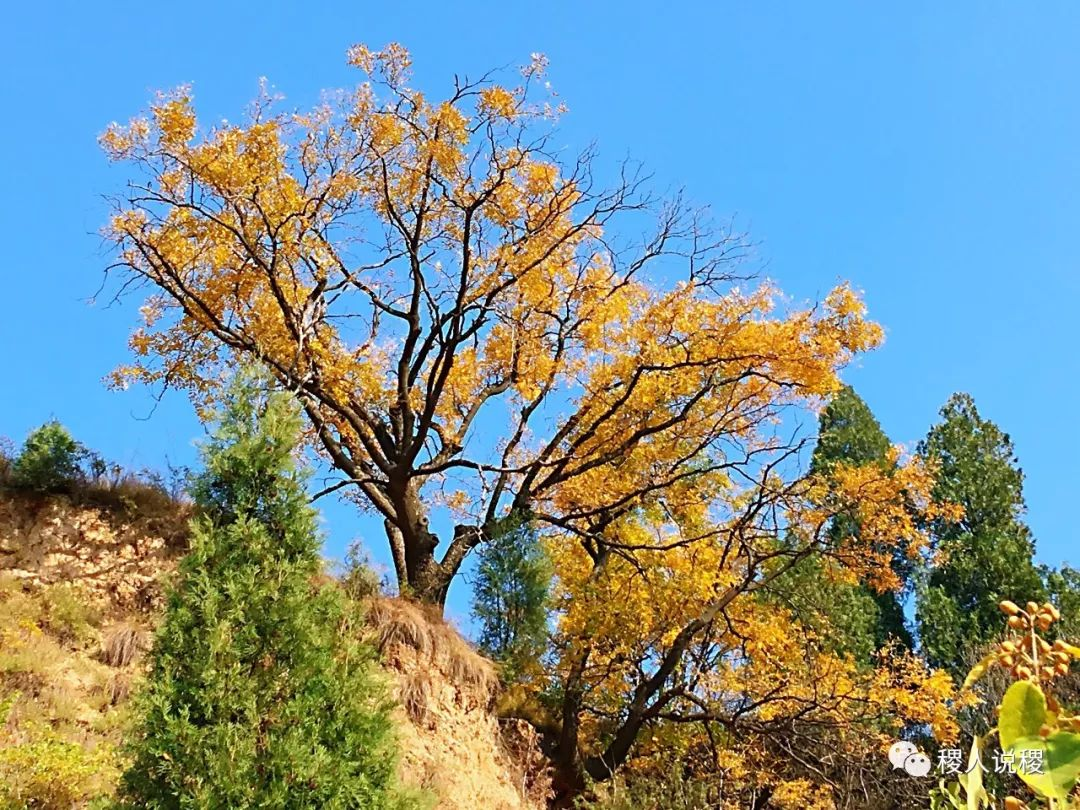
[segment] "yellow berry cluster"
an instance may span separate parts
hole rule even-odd
[[[1000,603],[999,608],[1008,618],[1008,627],[1017,635],[1002,642],[998,647],[997,661],[1001,666],[1009,670],[1016,679],[1047,683],[1057,677],[1068,674],[1070,661],[1077,650],[1060,639],[1051,643],[1041,636],[1040,632],[1045,632],[1062,617],[1057,608],[1048,602],[1041,606],[1032,601],[1022,608],[1013,602],[1007,600]]]

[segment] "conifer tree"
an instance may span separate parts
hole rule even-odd
[[[851,654],[859,663],[870,664],[875,652],[894,642],[910,649],[913,642],[902,611],[905,592],[877,592],[864,583],[851,584],[833,581],[823,573],[821,560],[810,557],[793,568],[774,589],[779,592],[785,592],[788,603],[807,624],[816,629],[827,644],[836,651]],[[825,472],[835,465],[889,464],[890,441],[864,400],[849,386],[844,386],[832,399],[819,416],[818,442],[813,454],[811,468],[816,472]],[[834,517],[828,531],[830,545],[838,545],[847,537],[858,532],[860,527],[851,519],[843,515]],[[902,551],[893,556],[893,568],[905,588],[911,577],[911,565]]]
[[[934,520],[928,528],[944,561],[928,573],[919,593],[917,616],[922,652],[933,666],[948,667],[961,678],[980,647],[1002,631],[998,603],[1007,599],[1023,604],[1029,600],[1043,601],[1047,594],[1040,573],[1033,560],[1034,544],[1030,531],[1021,518],[1025,508],[1022,489],[1023,479],[1010,437],[992,422],[981,417],[970,395],[955,393],[941,410],[942,421],[931,428],[918,453],[940,464],[934,497],[960,505],[965,510],[961,521]]]
[[[194,522],[191,552],[182,561],[154,647],[148,682],[137,704],[141,712],[138,734],[131,744],[132,763],[122,780],[121,795],[132,806],[154,808],[382,808],[406,806],[394,790],[395,758],[387,700],[373,667],[373,654],[343,631],[345,616],[338,592],[320,584],[319,538],[294,455],[300,428],[299,412],[288,394],[262,394],[258,379],[240,374],[204,452],[205,470],[193,486],[200,515]]]
[[[480,625],[479,644],[481,650],[502,665],[504,678],[511,681],[538,662],[543,653],[547,638],[550,587],[553,575],[551,563],[528,517],[513,512],[498,528],[493,538],[480,549],[473,595],[473,615]]]
[[[819,442],[813,454],[812,469],[822,470],[838,463],[853,465],[878,464],[888,467],[891,443],[877,419],[864,400],[849,386],[844,386],[823,411],[819,421]],[[903,601],[912,577],[912,564],[904,548],[898,547],[893,555],[892,567],[905,588],[899,592],[888,591],[879,593],[864,585],[858,586],[851,600],[864,606],[870,621],[870,632],[874,649],[879,649],[892,640],[907,648],[912,647],[912,639],[904,618]],[[859,527],[850,520],[839,517],[833,521],[830,531],[833,541],[837,542],[844,536],[858,531]]]

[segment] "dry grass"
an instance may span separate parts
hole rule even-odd
[[[189,521],[193,513],[193,504],[178,493],[171,491],[158,480],[145,474],[127,472],[113,479],[97,479],[80,483],[72,490],[75,501],[100,508],[123,519],[139,521],[146,529],[162,536],[170,549],[176,552],[186,552],[189,536]]]
[[[499,688],[495,665],[477,652],[457,631],[429,608],[401,599],[377,597],[364,601],[367,638],[380,650],[383,664],[394,686],[402,717],[398,727],[402,757],[398,771],[406,785],[427,789],[437,796],[436,810],[476,807],[494,810],[536,810],[545,806],[550,787],[547,764],[539,750],[535,733],[524,724],[504,729],[492,711]]]
[[[404,709],[415,722],[427,724],[434,685],[432,668],[456,688],[458,701],[463,708],[491,708],[499,685],[496,669],[493,663],[481,655],[453,628],[429,608],[405,600],[380,597],[367,601],[365,619],[382,658],[402,673],[398,697]]]
[[[435,683],[429,671],[421,669],[414,669],[399,680],[397,691],[397,698],[401,706],[412,721],[418,725],[428,728],[434,727],[435,713],[431,710],[435,700]]]
[[[138,658],[140,654],[148,649],[150,644],[149,633],[144,629],[132,624],[124,622],[108,628],[103,634],[100,658],[103,662],[114,668],[120,668],[127,667]]]
[[[114,707],[124,703],[129,697],[131,693],[133,681],[133,677],[131,673],[119,672],[113,675],[107,686],[106,694],[109,706]]]
[[[50,504],[61,502],[77,507],[96,509],[115,526],[136,525],[144,531],[162,537],[170,551],[179,555],[187,550],[190,532],[190,520],[194,513],[194,506],[180,491],[166,486],[159,477],[148,473],[120,472],[113,476],[80,477],[67,482],[61,489],[45,492],[12,486],[10,482],[10,462],[0,454],[0,492],[7,498],[21,503],[25,509],[31,512],[42,510]]]

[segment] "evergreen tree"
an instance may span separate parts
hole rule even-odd
[[[1049,600],[1060,610],[1062,618],[1055,628],[1060,635],[1071,640],[1080,637],[1080,571],[1066,564],[1059,569],[1042,566],[1040,570]]]
[[[192,549],[182,562],[153,651],[148,682],[137,704],[141,712],[138,736],[130,743],[132,763],[122,780],[121,795],[132,806],[154,808],[383,808],[404,806],[393,790],[395,759],[387,701],[373,667],[373,653],[343,632],[343,605],[332,586],[318,586],[321,565],[315,515],[309,505],[293,456],[301,425],[297,408],[287,394],[262,394],[258,381],[245,375],[234,385],[211,440],[204,449],[205,470],[193,488],[200,515],[193,524]]]
[[[846,386],[834,397],[823,411],[819,420],[819,441],[812,458],[812,470],[823,470],[836,463],[888,465],[891,443],[867,404],[850,386]],[[904,585],[902,592],[877,592],[864,585],[858,587],[863,599],[870,599],[874,606],[867,611],[873,616],[872,632],[874,648],[879,649],[892,639],[910,649],[913,641],[904,616],[903,603],[913,572],[913,563],[902,547],[893,556],[892,565],[897,576]],[[831,539],[838,543],[845,537],[858,532],[858,526],[841,516],[835,519],[830,529]]]
[[[948,668],[961,677],[975,650],[1000,634],[1002,625],[998,604],[1007,599],[1023,604],[1029,600],[1043,601],[1047,594],[1039,571],[1033,561],[1034,545],[1029,529],[1020,518],[1025,508],[1022,490],[1023,479],[1010,438],[992,422],[981,417],[970,395],[955,393],[941,410],[942,421],[932,427],[917,452],[940,465],[934,497],[960,505],[965,513],[959,522],[936,521],[929,527],[944,561],[929,571],[919,593],[917,616],[921,648],[930,664]]]
[[[510,682],[541,657],[546,643],[549,593],[552,576],[551,564],[527,516],[514,513],[503,521],[494,535],[482,548],[479,554],[473,597],[473,615],[480,625],[479,648],[502,665],[504,677]]]
[[[911,635],[906,625],[903,610],[904,593],[878,593],[864,584],[852,585],[832,581],[822,574],[820,560],[811,558],[800,563],[786,578],[792,581],[792,606],[804,621],[819,631],[834,650],[851,653],[857,660],[868,663],[875,652],[888,644],[897,642],[909,649],[912,645]],[[815,472],[825,472],[838,463],[855,465],[887,464],[891,443],[865,401],[849,386],[845,386],[831,400],[819,417],[818,443],[812,456],[811,469]],[[858,526],[851,520],[838,515],[829,528],[829,543],[837,544],[858,531]],[[912,566],[904,553],[894,556],[893,565],[902,582],[909,582]]]
[[[16,487],[44,493],[69,490],[82,475],[81,462],[86,455],[85,448],[72,438],[68,430],[55,419],[40,426],[29,434],[20,453],[11,464],[11,483]]]

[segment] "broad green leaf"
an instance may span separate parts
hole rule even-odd
[[[998,723],[999,740],[1003,750],[1011,748],[1017,739],[1028,737],[1036,737],[1045,721],[1047,708],[1045,695],[1038,687],[1027,681],[1018,681],[1008,689],[1002,701]]]
[[[1018,739],[1010,748],[1018,775],[1041,797],[1056,799],[1067,799],[1080,776],[1080,734],[1069,732],[1057,732],[1045,738],[1035,736]],[[1034,762],[1037,756],[1032,753],[1042,751],[1041,770],[1025,763]]]
[[[939,788],[931,792],[931,810],[945,810],[946,807],[956,810],[965,810],[959,797],[961,788],[959,782],[954,782],[947,785],[944,779],[939,779]]]

